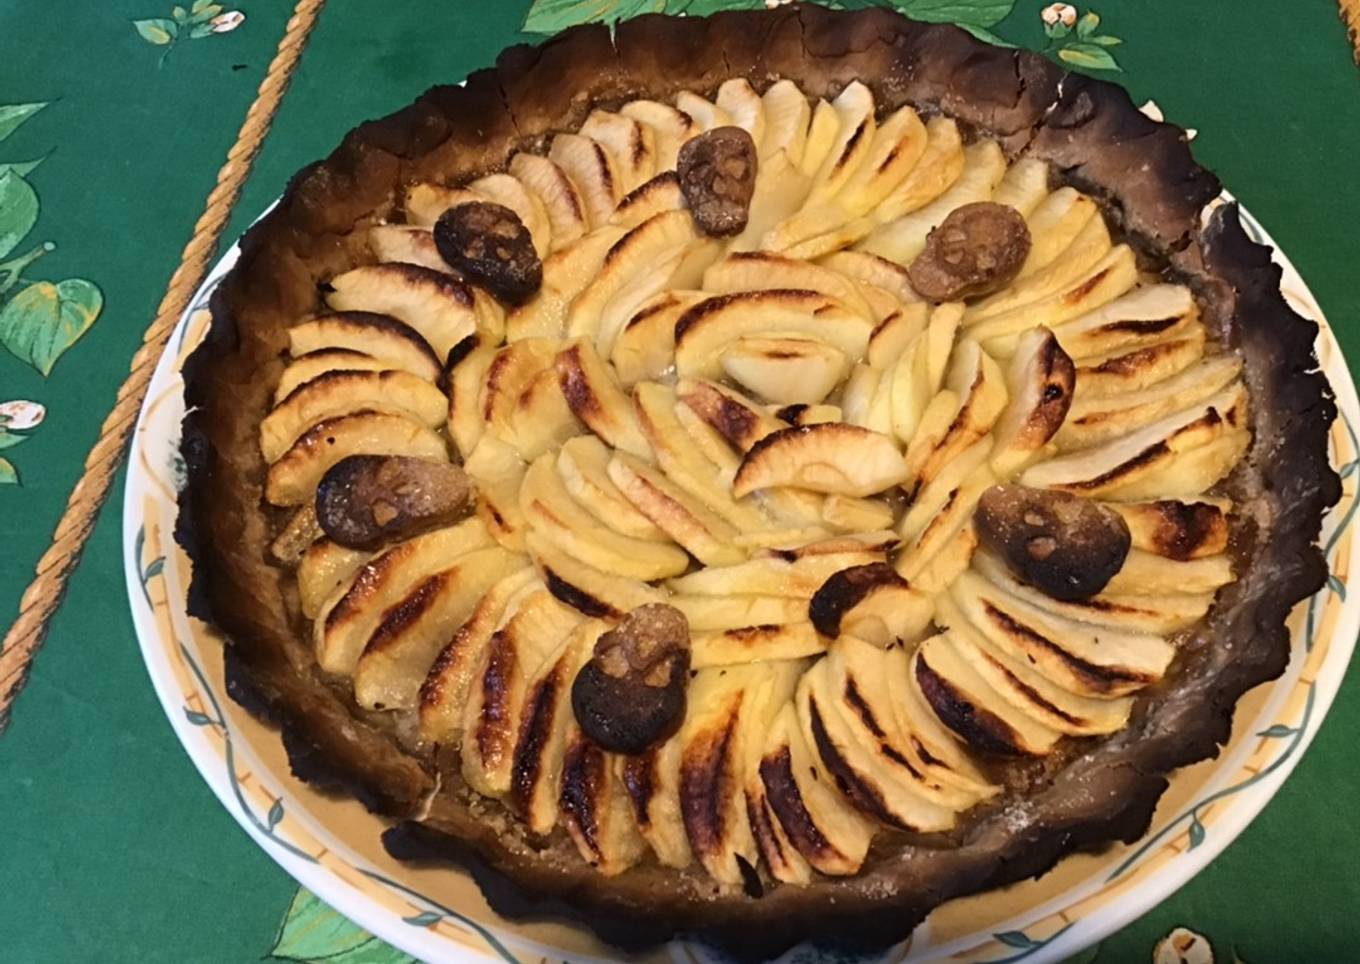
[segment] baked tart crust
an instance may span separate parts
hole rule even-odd
[[[633,949],[683,934],[710,938],[741,957],[769,956],[809,939],[871,949],[902,939],[939,903],[1043,873],[1067,853],[1143,834],[1171,770],[1214,755],[1229,735],[1234,704],[1245,691],[1282,673],[1290,654],[1285,619],[1293,605],[1322,587],[1326,569],[1316,542],[1323,514],[1339,497],[1339,481],[1327,462],[1327,432],[1337,410],[1312,351],[1317,327],[1290,310],[1279,290],[1280,268],[1244,232],[1234,204],[1204,210],[1220,193],[1216,178],[1193,162],[1183,130],[1143,116],[1120,87],[1062,71],[1036,54],[992,47],[951,26],[919,24],[882,9],[841,12],[796,6],[699,18],[644,16],[616,25],[576,27],[537,47],[513,47],[463,85],[433,88],[405,110],[354,129],[327,159],[298,172],[277,207],[242,238],[240,260],[213,296],[211,330],[184,367],[188,408],[182,445],[188,470],[177,537],[194,562],[189,611],[223,630],[228,691],[243,707],[280,727],[295,775],[321,789],[349,793],[396,822],[383,841],[398,859],[454,861],[471,869],[492,906],[505,917],[558,916],[580,920],[612,943]],[[365,710],[319,666],[292,572],[270,562],[269,547],[286,515],[264,505],[267,474],[258,439],[289,350],[289,327],[322,309],[323,285],[355,265],[372,263],[368,230],[397,212],[407,186],[427,182],[458,184],[502,170],[515,150],[544,152],[548,134],[579,129],[593,108],[646,98],[668,103],[683,89],[708,97],[733,77],[762,90],[783,77],[812,98],[833,98],[855,80],[867,85],[881,114],[910,103],[924,117],[951,117],[968,139],[992,138],[1012,161],[1026,157],[1048,163],[1051,178],[1097,199],[1111,232],[1136,250],[1142,271],[1191,288],[1210,336],[1239,356],[1250,401],[1252,441],[1225,488],[1234,505],[1228,549],[1236,576],[1179,646],[1176,670],[1136,695],[1128,725],[1109,736],[1075,741],[1024,782],[1015,776],[1000,804],[982,805],[946,834],[880,833],[858,873],[790,886],[747,874],[746,887],[722,887],[694,864],[682,872],[648,859],[613,877],[588,868],[565,832],[534,839],[498,805],[457,786],[377,712]]]

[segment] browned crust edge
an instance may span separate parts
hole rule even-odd
[[[323,789],[349,791],[381,814],[409,818],[434,782],[422,761],[398,751],[385,731],[354,714],[342,694],[320,679],[301,627],[292,622],[289,579],[266,563],[267,523],[259,508],[262,477],[254,437],[291,320],[320,306],[315,284],[366,253],[354,227],[394,207],[400,184],[436,174],[450,181],[498,167],[513,148],[580,122],[592,102],[665,95],[683,86],[709,93],[727,76],[792,77],[813,95],[832,94],[852,78],[868,82],[885,108],[909,101],[998,137],[1010,153],[1047,159],[1063,179],[1094,193],[1133,241],[1194,284],[1208,304],[1210,319],[1243,354],[1257,425],[1243,496],[1254,522],[1256,553],[1201,632],[1221,644],[1151,699],[1130,727],[1078,757],[1018,813],[997,813],[977,823],[955,849],[906,848],[875,854],[860,876],[774,889],[760,897],[715,894],[710,883],[648,865],[610,879],[496,833],[468,806],[442,794],[423,823],[405,820],[383,835],[388,851],[403,859],[451,859],[470,868],[495,910],[509,917],[565,917],[584,922],[613,944],[637,948],[685,933],[714,940],[741,957],[768,957],[808,938],[868,949],[900,940],[943,901],[1041,874],[1074,849],[1136,839],[1146,828],[1170,770],[1212,756],[1229,736],[1234,705],[1244,691],[1283,672],[1290,649],[1284,619],[1294,604],[1322,587],[1327,567],[1316,543],[1323,514],[1339,497],[1340,483],[1328,464],[1326,439],[1336,408],[1312,351],[1317,326],[1292,312],[1278,291],[1280,269],[1244,234],[1234,206],[1219,208],[1201,228],[1200,210],[1219,193],[1218,181],[1192,161],[1183,130],[1145,118],[1120,87],[1065,72],[1033,53],[991,47],[950,26],[919,24],[877,7],[847,14],[797,6],[700,18],[642,17],[619,24],[613,38],[599,25],[574,28],[537,47],[515,46],[461,87],[435,87],[404,111],[357,127],[331,156],[296,175],[278,207],[243,237],[241,261],[214,296],[212,330],[184,368],[188,414],[182,444],[189,475],[176,536],[195,563],[189,610],[225,631],[229,691],[243,706],[281,727],[295,774]]]

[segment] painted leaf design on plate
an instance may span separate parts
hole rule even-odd
[[[1060,60],[1073,65],[1090,69],[1111,70],[1118,71],[1122,70],[1107,49],[1100,44],[1083,42],[1069,45],[1059,50],[1057,55]]]
[[[174,40],[178,33],[178,26],[173,19],[163,18],[149,18],[133,21],[134,26],[140,36],[145,40],[156,45],[168,45]]]
[[[334,910],[306,889],[299,888],[294,895],[269,954],[269,959],[307,963],[323,961],[333,964],[416,964],[415,960],[368,933]]]
[[[47,106],[48,102],[32,102],[22,104],[0,105],[0,141],[4,140],[28,119]]]
[[[40,282],[29,285],[13,297],[0,312],[0,343],[14,355],[47,376],[61,355],[83,336],[97,318],[103,303],[101,291],[92,283],[82,279],[69,279],[58,283]]]
[[[7,256],[28,233],[36,222],[39,211],[39,199],[33,188],[23,176],[12,169],[0,173],[0,258]]]
[[[535,0],[526,17],[523,28],[524,32],[546,34],[554,33],[578,24],[595,21],[611,23],[645,13],[667,12],[667,0],[619,0],[615,3],[608,0]]]
[[[892,7],[911,18],[923,21],[989,27],[1003,20],[1013,9],[1015,0],[894,0],[883,5]]]
[[[6,459],[0,457],[0,485],[11,484],[18,484],[19,482],[17,471],[11,462]]]

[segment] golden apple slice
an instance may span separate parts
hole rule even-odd
[[[617,620],[633,609],[645,604],[663,602],[665,595],[640,581],[607,573],[582,563],[556,548],[551,542],[531,531],[526,537],[526,546],[548,589],[557,599],[589,617]]]
[[[748,212],[747,224],[744,230],[727,244],[729,251],[750,251],[763,247],[763,240],[766,234],[801,208],[811,187],[811,176],[803,172],[787,150],[779,150],[766,158],[762,158]]]
[[[469,617],[447,642],[433,663],[420,689],[419,722],[419,737],[425,745],[454,743],[462,730],[464,706],[473,677],[480,666],[491,636],[524,597],[542,588],[535,569],[525,564],[521,569],[500,579],[480,599]]]
[[[561,249],[571,244],[587,232],[590,227],[585,203],[568,173],[547,157],[519,151],[510,158],[509,173],[523,184],[543,205],[549,224],[548,232],[553,250]]]
[[[915,590],[886,563],[874,563],[843,570],[830,576],[811,598],[808,609],[809,617],[820,634],[831,639],[849,635],[884,648],[899,641],[914,642],[922,635],[933,613],[933,606],[929,597]]]
[[[417,707],[420,686],[436,657],[452,635],[469,618],[484,593],[499,580],[523,568],[524,559],[495,545],[463,554],[450,566],[421,581],[385,612],[364,645],[354,670],[354,698],[359,705],[369,710],[405,710]]]
[[[1130,530],[1133,547],[1172,559],[1187,560],[1226,552],[1230,529],[1227,516],[1232,504],[1226,500],[1212,499],[1185,500],[1167,500],[1127,503],[1113,503],[1109,506],[1120,514]]]
[[[847,85],[832,103],[838,123],[838,129],[830,147],[815,174],[807,204],[816,205],[835,196],[855,173],[869,155],[877,129],[874,99],[868,87],[856,79]]]
[[[260,427],[261,452],[268,463],[278,460],[304,432],[320,421],[365,410],[404,414],[430,429],[440,427],[446,419],[446,402],[443,393],[430,382],[403,370],[382,371],[333,371],[319,376],[298,387],[278,404],[262,421]]]
[[[739,339],[727,348],[721,356],[721,367],[733,380],[767,401],[778,404],[815,404],[825,398],[844,376],[847,366],[846,355],[835,348],[810,339],[769,337],[749,337]]]
[[[737,392],[713,382],[696,379],[681,379],[677,384],[677,397],[705,423],[720,435],[737,452],[745,453],[759,440],[784,427],[783,423]]]
[[[510,342],[530,337],[562,337],[566,327],[568,311],[574,300],[599,274],[609,251],[628,232],[620,226],[605,225],[568,246],[555,252],[544,262],[542,288],[529,302],[512,310],[506,318],[506,332]]]
[[[926,125],[926,143],[924,151],[916,164],[907,175],[866,218],[871,229],[875,224],[886,224],[918,210],[945,194],[958,181],[966,166],[965,153],[962,137],[954,120],[943,116],[932,118]]]
[[[794,82],[787,79],[780,79],[770,86],[761,97],[765,123],[764,138],[758,142],[760,160],[762,161],[780,151],[785,151],[789,159],[795,166],[801,161],[808,135],[808,129],[811,119],[811,108],[806,97]]]
[[[456,188],[430,183],[417,183],[409,186],[406,191],[404,202],[405,219],[409,224],[426,229],[431,228],[448,209],[461,204],[485,199],[470,189]]]
[[[958,343],[944,388],[936,398],[944,401],[938,406],[932,405],[937,413],[943,413],[943,431],[938,433],[932,427],[926,432],[927,419],[924,415],[905,455],[909,473],[906,489],[913,492],[919,485],[927,484],[964,451],[989,434],[1006,407],[1008,399],[1004,376],[1000,368],[975,341],[965,338]]]
[[[597,872],[607,877],[624,872],[641,859],[647,847],[636,825],[626,789],[619,775],[620,760],[607,754],[582,734],[574,724],[569,729],[565,745],[559,819],[568,831],[582,858]]]
[[[972,521],[975,508],[983,492],[996,483],[996,478],[985,464],[977,467],[949,491],[942,505],[931,515],[915,535],[905,539],[904,547],[895,564],[896,571],[915,586],[927,592],[939,592],[948,586],[968,565],[978,541]],[[940,486],[932,484],[923,489],[921,495],[933,503]],[[913,516],[919,509],[913,504],[913,510],[903,519],[903,528],[920,524]],[[958,457],[959,464],[963,464],[967,451]],[[935,483],[947,477],[946,473],[941,473]],[[929,504],[922,498],[921,505]]]
[[[464,461],[468,458],[482,436],[486,425],[482,398],[487,372],[497,354],[497,349],[484,336],[471,336],[477,339],[476,345],[464,353],[459,346],[450,356],[456,360],[448,377],[448,406],[447,413],[449,433]]]
[[[621,199],[609,223],[630,230],[663,213],[682,210],[687,205],[679,186],[679,181],[675,171],[669,170],[660,173],[639,185]]]
[[[610,153],[619,179],[619,195],[626,195],[657,174],[657,152],[655,135],[651,128],[632,118],[596,108],[591,112],[579,130],[580,135],[596,141]]]
[[[593,228],[607,224],[619,201],[626,192],[622,188],[622,180],[613,157],[600,143],[579,134],[561,133],[554,135],[547,157],[563,170],[575,186],[583,206],[588,224]]]
[[[1043,756],[1050,752],[1062,734],[1012,706],[987,681],[961,652],[958,640],[945,632],[923,642],[912,661],[912,682],[940,721],[969,746],[980,752],[1008,756]]]
[[[866,351],[865,360],[870,367],[880,370],[886,370],[896,362],[907,348],[925,331],[931,315],[931,307],[923,302],[916,302],[902,307],[880,321],[872,331]],[[944,319],[937,323],[944,324]]]
[[[1062,425],[1072,401],[1076,380],[1075,367],[1071,359],[1062,349],[1055,335],[1047,328],[1035,328],[1023,334],[1019,339],[1006,376],[1009,402],[994,427],[991,466],[998,478],[1008,478],[1041,455]]]
[[[790,558],[785,554],[754,558],[746,562],[731,566],[707,568],[670,580],[667,586],[673,593],[718,596],[743,595],[788,597],[808,600],[832,574],[848,567],[883,561],[885,553],[867,546],[856,549]]]
[[[989,200],[1006,171],[1006,160],[1001,148],[992,140],[981,140],[964,148],[964,167],[957,180],[932,202],[893,221],[883,224],[857,244],[856,248],[904,264],[910,263],[924,250],[927,236],[953,210],[966,204]]]
[[[275,390],[274,401],[276,405],[301,386],[324,374],[335,371],[381,371],[394,370],[394,365],[357,350],[341,348],[323,348],[305,354],[292,360],[282,374]]]
[[[812,880],[811,867],[794,846],[771,807],[760,775],[758,765],[746,776],[745,790],[748,818],[762,859],[770,875],[780,882],[804,886]]]
[[[491,201],[502,205],[515,213],[529,232],[536,250],[540,257],[546,256],[552,248],[551,221],[545,204],[538,194],[531,190],[519,179],[511,174],[497,173],[478,178],[468,185],[469,189]]]
[[[1208,556],[1184,561],[1172,560],[1137,549],[1131,549],[1123,565],[1107,585],[1105,591],[1111,594],[1160,594],[1180,592],[1189,593],[1213,592],[1235,579],[1231,557],[1226,554]]]
[[[704,565],[713,566],[733,565],[745,558],[746,553],[732,543],[737,530],[721,517],[655,469],[621,452],[616,452],[609,466],[609,477],[633,506]]]
[[[717,91],[716,106],[728,114],[732,124],[747,131],[758,149],[765,139],[766,125],[765,114],[761,96],[757,94],[745,78],[732,78],[721,84]]]
[[[839,301],[848,309],[867,318],[873,315],[872,309],[855,283],[828,268],[766,251],[732,253],[713,264],[703,275],[702,288],[714,294],[725,294],[780,289],[813,291]]]
[[[296,358],[325,349],[339,349],[360,352],[387,363],[389,367],[402,369],[433,382],[439,380],[442,363],[430,345],[418,331],[392,316],[368,312],[343,312],[322,315],[288,329],[291,356]]]
[[[1047,162],[1033,158],[1023,158],[1010,165],[991,199],[994,203],[1003,204],[1013,208],[1026,217],[1030,216],[1049,195],[1049,168]]]
[[[431,231],[423,227],[394,224],[378,224],[370,228],[368,234],[369,247],[379,262],[400,262],[414,264],[437,271],[451,274],[451,269],[439,253]]]
[[[1207,334],[1202,324],[1188,325],[1184,334],[1144,346],[1086,359],[1077,368],[1076,397],[1084,399],[1114,396],[1138,391],[1183,372],[1204,357]]]
[[[351,455],[401,455],[447,461],[448,453],[444,440],[430,429],[403,415],[367,410],[359,411],[323,420],[307,429],[267,470],[264,487],[265,499],[275,506],[297,506],[311,499],[323,475],[338,462]]]
[[[659,747],[652,748],[642,755],[622,757],[619,764],[619,776],[630,801],[637,828],[663,866],[679,868],[687,867],[693,859],[680,807],[680,764],[682,748],[681,734],[677,733]]]
[[[930,400],[942,387],[962,313],[962,306],[958,303],[945,303],[934,308],[924,331],[901,353],[890,372],[885,373],[878,402],[889,406],[892,433],[906,442],[915,438]]]
[[[827,496],[822,506],[822,517],[826,523],[839,530],[847,532],[860,532],[892,529],[893,509],[885,502],[872,499],[862,499],[836,494]]]
[[[1089,217],[1067,246],[1044,267],[1013,282],[1005,288],[968,306],[964,322],[971,325],[997,315],[1005,314],[1063,292],[1091,275],[1103,259],[1108,256],[1113,246],[1103,217]]]
[[[542,664],[528,681],[513,753],[508,803],[532,833],[546,835],[552,831],[558,820],[566,742],[572,725],[571,690],[577,672],[590,657],[596,640],[608,627],[602,622],[591,620],[578,626]]]
[[[513,445],[522,400],[538,376],[545,371],[551,371],[558,344],[555,340],[543,338],[529,338],[513,342],[498,350],[487,368],[480,397],[481,414],[489,433]]]
[[[1094,218],[1102,221],[1095,201],[1071,187],[1061,187],[1044,197],[1034,209],[1026,214],[1031,240],[1031,249],[1017,276],[1023,279],[1052,264],[1059,255],[1063,254]]]
[[[844,421],[841,408],[835,405],[819,403],[806,403],[797,402],[786,404],[777,404],[765,406],[769,412],[781,421],[791,426],[808,425]]]
[[[372,557],[372,553],[342,546],[324,537],[313,542],[304,552],[299,562],[297,573],[301,610],[308,619],[315,619],[324,604],[340,587],[350,581],[362,565]]]
[[[608,476],[608,465],[613,453],[595,436],[584,435],[568,440],[557,454],[557,470],[568,492],[603,524],[627,536],[658,542],[670,542],[669,537],[629,503]]]
[[[666,600],[668,604],[680,610],[686,617],[692,632],[699,633],[796,622],[808,618],[808,602],[795,597],[748,595],[717,596],[697,595],[673,595]]]
[[[817,260],[819,264],[865,286],[887,292],[897,303],[895,309],[918,302],[920,298],[910,286],[905,268],[897,263],[866,252],[849,250],[844,250],[825,255]]]
[[[621,385],[626,389],[639,381],[657,379],[672,365],[675,323],[688,308],[708,297],[703,292],[670,290],[663,292],[643,302],[623,326],[617,337],[610,357]]]
[[[733,125],[733,118],[724,110],[713,103],[688,90],[677,93],[675,108],[690,117],[700,133],[720,127]]]
[[[340,311],[364,311],[392,315],[420,333],[434,350],[439,359],[444,359],[455,344],[477,329],[479,320],[474,310],[474,299],[471,289],[453,276],[411,264],[392,263],[362,266],[333,277],[329,283],[331,290],[326,297],[328,305]]]
[[[586,564],[609,573],[646,582],[679,574],[689,568],[688,556],[677,546],[629,537],[604,526],[569,495],[555,469],[553,455],[544,455],[535,461],[526,472],[520,494],[521,509],[533,528],[559,549]]]
[[[1124,296],[1062,326],[1055,332],[1066,351],[1079,361],[1109,357],[1117,352],[1135,350],[1159,344],[1171,339],[1188,337],[1201,328],[1196,307],[1189,289],[1183,286],[1155,284],[1138,287]]]
[[[673,106],[649,100],[635,100],[627,103],[620,110],[621,114],[647,125],[653,132],[656,154],[656,171],[661,172],[675,170],[678,152],[683,143],[699,133],[699,127],[689,115]]]
[[[369,638],[389,609],[422,581],[456,563],[462,555],[492,546],[491,537],[480,520],[473,518],[454,526],[432,532],[392,547],[363,564],[344,588],[327,600],[314,625],[314,641],[318,663],[327,672],[351,676]]]
[[[739,497],[761,488],[791,486],[821,492],[867,497],[901,483],[906,478],[907,466],[896,446],[887,436],[845,423],[824,423],[783,429],[762,439],[747,453],[734,481],[733,494]]]
[[[851,808],[833,787],[831,774],[817,764],[818,760],[806,743],[793,703],[784,706],[767,734],[759,763],[759,771],[769,806],[790,843],[813,868],[824,874],[844,876],[856,873],[864,861],[873,833],[872,825]]]
[[[477,514],[499,544],[513,552],[525,553],[525,534],[527,522],[519,504],[519,491],[526,469],[524,462],[512,446],[492,435],[484,434],[464,461],[464,469],[476,485],[477,495]]]
[[[602,360],[589,340],[577,339],[569,344],[556,356],[555,365],[562,394],[577,417],[609,446],[643,458],[652,458],[651,449],[641,431],[631,404],[620,388],[607,363]]]
[[[826,650],[827,641],[818,636],[811,623],[803,620],[782,624],[763,624],[720,630],[694,633],[692,640],[692,665],[696,669],[798,659],[819,654]]]

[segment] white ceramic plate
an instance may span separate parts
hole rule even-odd
[[[145,663],[168,718],[199,772],[243,829],[292,876],[340,912],[388,942],[423,960],[506,959],[608,959],[611,950],[580,930],[561,925],[509,923],[491,912],[470,877],[454,869],[415,869],[388,859],[378,840],[384,824],[353,801],[325,798],[291,776],[277,733],[253,719],[226,697],[220,639],[184,611],[190,564],[172,540],[182,468],[177,450],[183,406],[180,366],[207,327],[206,297],[240,254],[235,246],[215,266],[158,365],[136,431],[125,495],[123,549],[131,610]],[[1298,607],[1291,618],[1293,656],[1283,677],[1248,694],[1238,706],[1232,740],[1217,759],[1177,772],[1145,839],[1095,855],[1073,855],[1043,878],[948,904],[934,912],[909,941],[883,956],[884,961],[950,960],[999,962],[1059,960],[1106,936],[1156,905],[1201,870],[1245,828],[1283,783],[1314,736],[1339,686],[1360,625],[1360,594],[1346,602],[1343,587],[1360,551],[1350,528],[1356,502],[1359,408],[1349,371],[1315,301],[1293,266],[1277,252],[1284,269],[1283,291],[1296,310],[1320,323],[1319,359],[1337,394],[1341,415],[1332,432],[1332,456],[1345,481],[1345,493],[1323,529],[1331,577],[1327,588]],[[649,955],[652,960],[713,961],[712,949],[678,942]],[[1245,212],[1246,227],[1265,243],[1273,242]],[[794,950],[785,959],[809,960],[807,951]]]

